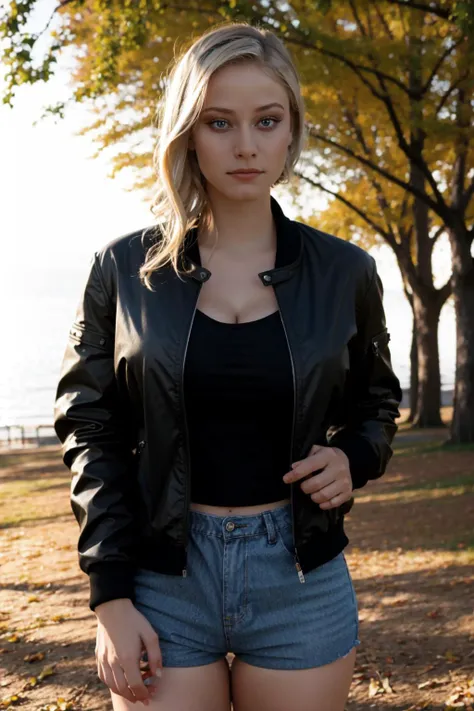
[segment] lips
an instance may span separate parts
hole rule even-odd
[[[240,174],[244,175],[249,174],[259,174],[263,172],[264,171],[254,170],[238,170],[234,171],[231,171],[230,174]]]

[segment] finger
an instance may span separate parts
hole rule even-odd
[[[128,700],[136,703],[137,698],[129,687],[129,685],[123,670],[118,661],[110,666],[115,680],[115,684],[118,691],[115,693],[117,693]]]
[[[328,451],[329,448],[323,448],[315,454],[308,457],[299,463],[289,472],[284,475],[283,480],[286,483],[291,483],[311,474],[318,473],[324,469],[331,460],[332,455]]]
[[[350,498],[344,493],[340,493],[333,497],[328,501],[323,502],[319,503],[320,508],[324,509],[328,509],[335,508],[341,505]]]
[[[303,492],[309,494],[322,490],[332,485],[336,485],[337,492],[341,491],[341,485],[342,477],[338,466],[333,463],[329,463],[321,473],[311,475],[305,479],[300,483],[300,487]]]
[[[128,662],[124,664],[123,671],[124,676],[126,679],[125,683],[129,688],[136,698],[140,701],[149,700],[149,691],[143,680],[138,663]]]
[[[308,494],[314,502],[320,504],[325,503],[329,501],[338,495],[342,493],[340,484],[337,483],[326,486],[319,490],[313,491]]]
[[[157,674],[162,668],[163,664],[158,634],[153,629],[147,634],[142,634],[142,641],[147,654],[149,669],[153,675]]]
[[[110,667],[107,663],[100,665],[100,670],[99,677],[104,684],[115,694],[119,694],[119,692],[114,676]]]

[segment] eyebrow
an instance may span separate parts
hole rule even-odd
[[[235,114],[235,111],[227,108],[221,107],[208,107],[203,109],[202,113],[210,112],[211,111],[215,111],[220,113]],[[272,103],[261,106],[256,109],[256,112],[267,110],[273,107],[278,107],[284,110],[284,106],[277,102],[272,102]]]

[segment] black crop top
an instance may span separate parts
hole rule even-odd
[[[249,506],[290,498],[290,488],[281,479],[290,468],[290,445],[293,410],[293,382],[290,358],[279,311],[257,320],[240,324],[220,322],[196,309],[185,362],[184,379],[184,394],[189,435],[191,468],[191,502],[220,506]]]

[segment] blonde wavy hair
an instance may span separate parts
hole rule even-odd
[[[188,148],[189,137],[203,107],[208,83],[213,73],[230,63],[252,62],[271,72],[272,76],[284,86],[289,98],[293,138],[282,174],[275,184],[287,183],[298,160],[304,143],[304,105],[301,93],[299,76],[289,53],[280,39],[273,32],[244,23],[225,23],[206,32],[175,60],[169,73],[158,113],[158,138],[153,157],[153,164],[157,177],[157,189],[150,209],[158,222],[153,228],[159,236],[149,249],[139,271],[139,278],[148,289],[152,290],[151,277],[154,271],[170,262],[179,277],[179,259],[187,232],[198,224],[212,225],[212,212],[195,153]]]

